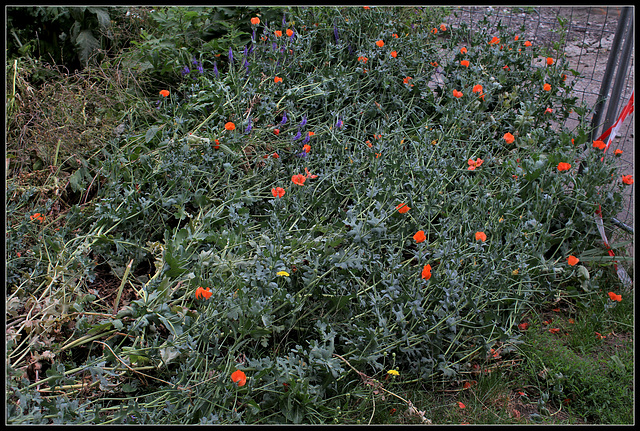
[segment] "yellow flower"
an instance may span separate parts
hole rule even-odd
[[[390,370],[389,369],[388,374],[395,376],[399,376],[399,372],[395,370]]]
[[[289,277],[291,275],[288,272],[284,271],[280,271],[276,273],[276,275],[281,276]]]

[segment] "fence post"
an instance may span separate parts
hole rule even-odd
[[[631,42],[633,30],[633,24],[631,18],[632,7],[624,7],[620,16],[620,20],[615,34],[604,75],[591,124],[591,142],[598,136],[599,130],[606,130],[607,127],[600,129],[603,110],[614,74],[616,62],[627,24],[629,24],[624,46],[623,51],[623,58],[620,59],[620,64],[614,85],[617,94],[612,92],[610,102],[605,121],[612,124],[612,118],[608,118],[615,116],[622,86],[623,74],[626,70],[631,52]]]
[[[633,44],[633,19],[629,18],[628,28],[626,32],[624,44],[621,55],[613,86],[611,98],[607,112],[605,116],[604,125],[602,130],[607,130],[616,120],[618,113],[618,108],[620,101],[623,86],[631,55]],[[631,8],[628,7],[624,9],[630,10]]]

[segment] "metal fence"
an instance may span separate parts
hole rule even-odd
[[[484,7],[466,6],[452,8],[450,26],[464,23],[471,33],[481,28],[491,32],[501,26],[515,30],[524,38],[539,46],[543,46],[551,52],[563,52],[569,62],[569,67],[580,73],[574,79],[574,96],[593,109],[591,124],[594,129],[591,138],[596,139],[613,124],[632,96],[634,88],[634,16],[635,10],[633,6],[604,7]],[[624,153],[617,159],[624,174],[634,174],[634,116],[632,112],[622,124],[607,153],[612,158],[614,149],[621,149]],[[625,187],[625,208],[612,220],[607,220],[609,227],[613,229],[611,241],[622,238],[631,239],[631,245],[626,246],[626,255],[633,257],[634,207],[634,186]],[[566,126],[570,125],[578,119],[570,117]]]

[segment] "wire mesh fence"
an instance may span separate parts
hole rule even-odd
[[[549,53],[564,53],[569,63],[569,67],[579,74],[569,78],[574,80],[574,95],[580,102],[593,109],[592,119],[593,139],[597,138],[615,122],[622,109],[626,106],[633,94],[634,86],[634,52],[633,37],[634,7],[484,7],[466,6],[453,8],[450,24],[473,33],[481,29],[491,32],[501,26],[518,31],[520,36],[539,46],[544,46]],[[625,188],[624,200],[625,206],[615,219],[605,221],[611,232],[610,243],[627,241],[618,252],[633,258],[634,206],[634,185]],[[622,123],[607,153],[607,157],[613,157],[613,151],[619,149],[623,151],[622,156],[617,158],[623,174],[634,174],[634,116],[632,112]],[[577,126],[577,116],[569,116],[566,127]]]

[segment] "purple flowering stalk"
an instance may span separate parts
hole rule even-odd
[[[188,66],[185,66],[182,71],[182,76],[185,76],[190,73],[190,70]]]
[[[284,113],[283,111],[283,116],[281,121],[280,124],[280,125],[284,125],[287,122],[288,118],[286,114],[286,110]]]
[[[306,125],[307,123],[307,119],[306,115],[305,115],[302,120],[300,124],[300,127],[302,127]]]
[[[233,61],[233,55],[232,48],[230,48],[229,51],[229,60],[231,64]]]
[[[334,24],[334,34],[336,42],[336,44],[339,40],[339,36],[338,29]]]
[[[217,62],[214,62],[214,66],[213,70],[215,75],[217,76],[215,77],[219,77],[219,72],[217,68]]]
[[[342,118],[341,120],[340,117],[337,121],[336,126],[336,128],[342,128],[343,124]]]
[[[301,133],[300,129],[298,129],[297,134],[294,136],[293,141],[295,141],[301,138]]]
[[[244,134],[249,133],[252,129],[252,122],[251,118],[249,118],[248,123],[247,129],[246,127]]]

